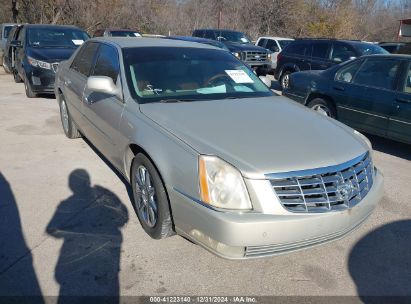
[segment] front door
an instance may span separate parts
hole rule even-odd
[[[404,76],[405,76],[400,83],[399,90],[396,96],[394,105],[394,109],[389,121],[388,136],[390,138],[409,143],[411,143],[411,63],[407,63],[407,70]]]

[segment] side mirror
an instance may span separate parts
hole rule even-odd
[[[112,79],[112,78],[105,76],[92,76],[87,79],[87,89],[93,92],[97,92],[118,96],[120,92],[119,91],[117,87],[114,83]]]
[[[268,77],[264,76],[259,76],[259,78],[268,88],[272,88],[271,87],[272,82],[271,81]]]
[[[18,40],[14,40],[10,42],[10,46],[14,47],[19,48],[22,46],[21,43],[22,42]]]

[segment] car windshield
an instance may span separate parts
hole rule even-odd
[[[138,32],[132,31],[110,31],[111,36],[116,37],[141,37],[141,36]]]
[[[13,26],[5,26],[4,30],[4,34],[3,38],[6,39],[7,39],[10,32]]]
[[[166,47],[145,47],[141,48],[124,48],[123,54],[127,80],[131,93],[140,103],[161,102],[197,101],[202,100],[272,96],[273,94],[252,71],[228,52],[220,50],[198,48]]]
[[[380,46],[369,43],[363,43],[355,45],[356,49],[360,52],[361,55],[380,54],[389,54],[389,52],[381,47]]]
[[[281,49],[283,49],[294,40],[278,40],[279,46],[280,44]]]
[[[224,41],[228,41],[233,42],[247,44],[251,43],[251,41],[244,33],[238,32],[223,31],[218,33],[217,34],[217,39],[224,42]]]
[[[29,28],[28,31],[28,40],[29,46],[43,48],[75,48],[79,46],[86,40],[90,37],[88,35],[86,32],[76,29],[50,28]]]

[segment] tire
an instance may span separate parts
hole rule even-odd
[[[24,82],[26,96],[29,98],[33,98],[37,97],[37,94],[33,92],[29,83],[27,79],[27,77]]]
[[[23,82],[21,77],[19,75],[17,71],[17,70],[14,69],[13,72],[13,76],[14,80],[16,83],[20,83]]]
[[[288,88],[289,84],[289,75],[292,73],[289,71],[284,71],[281,75],[279,80],[281,88],[283,89]]]
[[[154,239],[162,239],[170,236],[174,234],[169,202],[167,194],[163,183],[157,170],[151,161],[142,153],[138,153],[134,158],[131,170],[131,180],[133,195],[133,203],[140,223],[147,234]]]
[[[332,103],[327,100],[320,98],[315,98],[309,102],[307,106],[313,110],[321,114],[335,119],[336,117],[336,112],[335,107]]]
[[[62,124],[63,130],[66,136],[67,137],[71,139],[79,138],[81,136],[76,126],[69,113],[66,102],[63,95],[61,93],[59,97],[58,96],[59,101],[60,111],[60,116]]]

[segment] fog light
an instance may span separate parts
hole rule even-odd
[[[214,250],[219,253],[220,253],[224,256],[236,258],[234,257],[244,257],[245,249],[245,247],[234,246],[230,246],[223,243],[221,243],[215,240],[201,232],[201,231],[195,229],[190,232],[190,235],[200,243]]]
[[[39,77],[32,76],[32,81],[33,85],[41,85],[41,81]]]

